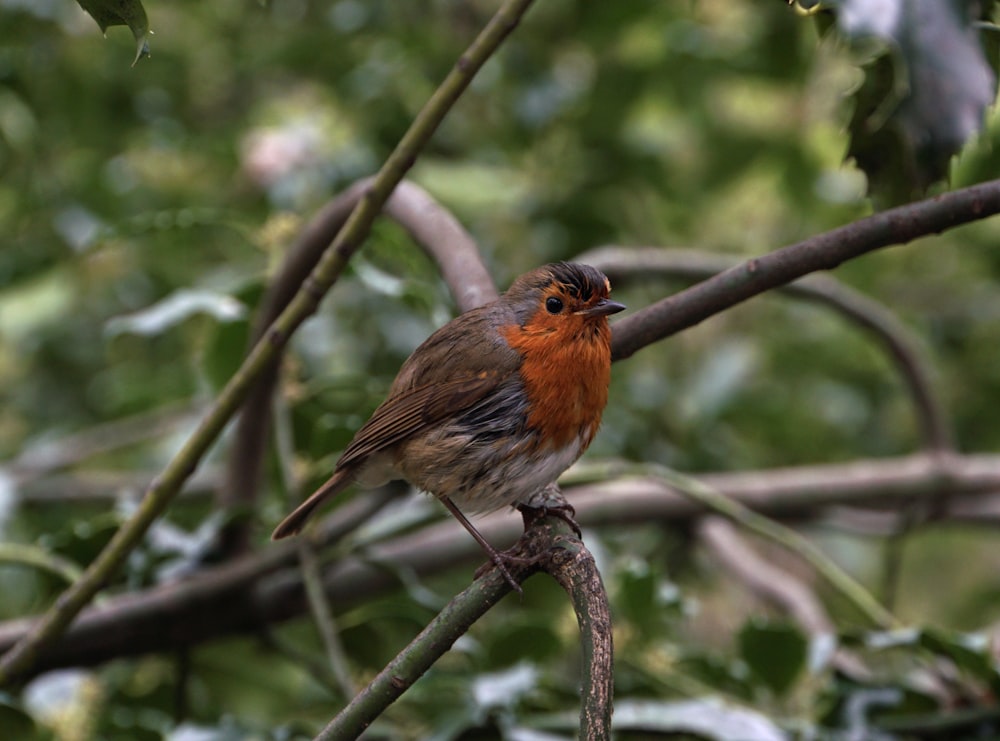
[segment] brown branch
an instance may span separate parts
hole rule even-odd
[[[461,312],[496,299],[497,292],[474,241],[454,217],[424,190],[412,182],[403,179],[383,207],[383,213],[406,229],[415,241],[437,264]],[[243,553],[249,542],[250,514],[256,501],[271,423],[271,402],[278,383],[281,356],[272,361],[252,389],[239,416],[228,461],[226,484],[220,491],[219,504],[223,510],[246,513],[243,518],[234,518],[220,533],[220,550],[229,555]],[[354,184],[323,207],[302,231],[290,249],[277,274],[267,287],[251,332],[250,348],[256,343],[293,298],[371,184],[368,178]]]
[[[169,650],[300,616],[307,608],[294,543],[279,543],[261,553],[205,570],[184,581],[107,599],[100,608],[88,608],[30,674],[54,667],[97,664],[117,657]],[[807,518],[837,504],[894,507],[905,501],[950,492],[950,510],[962,517],[982,501],[983,494],[1000,491],[1000,455],[957,455],[944,463],[938,455],[922,454],[909,457],[844,464],[700,476],[701,480],[755,510],[776,518]],[[342,610],[399,586],[391,567],[406,568],[420,578],[483,560],[480,548],[450,519],[370,547],[325,569],[322,579],[329,599]],[[591,527],[685,521],[705,515],[704,509],[651,478],[629,478],[564,487],[582,525]],[[320,525],[316,538],[318,543],[328,543],[331,528],[341,534],[369,516],[365,508],[385,493],[368,492],[345,503]],[[476,521],[483,535],[498,546],[515,542],[522,529],[518,518],[501,513]],[[31,628],[30,618],[0,623],[0,651],[7,649]],[[585,466],[577,472],[595,479],[598,466]],[[613,477],[615,467],[612,463],[602,473]]]
[[[616,359],[628,358],[642,348],[676,333],[763,292],[790,282],[812,272],[833,269],[846,261],[880,248],[906,243],[920,237],[945,231],[954,227],[1000,213],[1000,180],[993,180],[885,211],[750,260],[632,314],[615,323],[613,335],[613,354]]]
[[[934,391],[932,367],[917,336],[882,304],[849,287],[831,276],[810,275],[777,288],[780,292],[829,307],[870,334],[884,349],[906,383],[915,406],[919,430],[925,448],[947,450],[953,448],[951,426],[940,396]],[[689,280],[704,280],[730,269],[739,262],[737,257],[691,250],[656,247],[626,247],[608,246],[585,252],[578,259],[602,270],[615,282],[621,279],[662,274]]]
[[[730,522],[720,516],[708,516],[699,521],[697,531],[701,540],[719,561],[754,594],[788,614],[813,638],[835,635],[836,629],[825,608],[813,590],[803,581],[789,571],[778,567],[751,547],[746,537]],[[839,647],[831,658],[832,664],[839,670],[853,677],[867,676],[867,672],[859,658]]]
[[[554,578],[567,593],[573,605],[580,631],[583,656],[583,674],[581,684],[582,705],[580,719],[580,738],[589,741],[599,741],[610,738],[613,692],[613,631],[608,596],[593,556],[580,540],[572,536],[565,522],[548,517],[549,524],[559,526],[559,531],[553,528],[550,535],[551,546],[541,567]],[[548,488],[549,494],[565,507],[565,500],[556,485]],[[526,528],[532,527],[535,510],[525,510],[524,519]]]

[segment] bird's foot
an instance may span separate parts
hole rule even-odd
[[[564,521],[574,532],[578,539],[582,539],[581,527],[575,518],[575,509],[566,501],[559,503],[542,505],[537,507],[525,504],[518,504],[517,509],[522,515],[526,528],[537,519],[551,515]]]
[[[523,597],[523,591],[519,582],[513,578],[508,568],[509,565],[518,566],[532,566],[539,562],[544,554],[532,556],[523,556],[515,553],[517,546],[505,551],[498,551],[492,548],[487,549],[490,560],[478,568],[474,575],[477,580],[495,566],[513,590]]]

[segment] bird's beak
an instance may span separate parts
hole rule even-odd
[[[600,299],[594,306],[575,312],[578,315],[582,315],[588,317],[595,317],[606,316],[620,312],[627,308],[623,304],[607,299]]]

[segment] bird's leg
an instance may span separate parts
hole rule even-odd
[[[492,546],[458,508],[448,496],[440,496],[440,500],[452,514],[472,536],[486,552],[492,562],[497,568],[514,591],[523,596],[523,591],[520,585],[512,576],[507,568],[505,563],[529,564],[538,559],[520,557],[506,552],[501,553]],[[482,574],[482,568],[475,573],[477,578]]]

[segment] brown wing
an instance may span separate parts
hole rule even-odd
[[[491,327],[513,321],[506,306],[493,304],[466,313],[433,334],[411,355],[398,374],[388,398],[359,430],[339,460],[329,480],[278,525],[271,538],[278,539],[297,533],[321,503],[348,487],[366,458],[395,444],[450,416],[466,410],[484,398],[520,368],[520,356]],[[470,338],[475,338],[475,352],[470,352]]]
[[[468,378],[460,378],[419,387],[387,399],[358,432],[340,459],[331,478],[282,521],[272,533],[272,539],[278,540],[299,532],[316,509],[325,501],[349,486],[354,479],[354,468],[370,455],[386,448],[450,415],[470,407],[490,393],[507,374],[493,370]]]
[[[493,327],[513,321],[505,305],[494,303],[467,312],[435,332],[414,352],[399,371],[388,397],[356,434],[337,464],[337,470],[356,464],[368,456],[385,449],[445,418],[468,409],[495,389],[520,367],[520,354],[508,345]]]
[[[507,375],[497,371],[483,371],[474,376],[425,385],[391,397],[378,407],[369,420],[358,431],[337,464],[337,470],[350,466],[419,432],[441,420],[471,407],[494,390]]]

